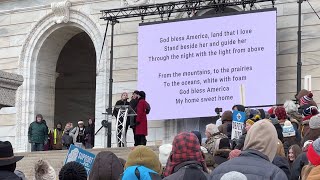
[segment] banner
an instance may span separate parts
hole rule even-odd
[[[80,148],[73,145],[71,145],[68,152],[65,162],[65,164],[69,162],[74,162],[74,161],[79,163],[82,164],[85,168],[87,172],[88,177],[89,175],[91,170],[95,159],[96,155],[89,152],[85,150]]]
[[[246,114],[245,112],[237,111],[233,111],[233,115],[232,128],[232,134],[231,139],[239,139],[242,134],[244,126],[244,122],[246,121]]]

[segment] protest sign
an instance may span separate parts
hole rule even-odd
[[[85,150],[73,145],[71,145],[68,152],[65,162],[65,164],[69,162],[73,162],[74,161],[79,163],[83,165],[85,168],[87,172],[88,177],[89,175],[91,170],[95,159],[95,155]]]
[[[246,119],[246,114],[245,112],[237,111],[233,111],[233,115],[232,128],[232,132],[231,139],[239,139],[242,134],[244,126],[244,123]]]

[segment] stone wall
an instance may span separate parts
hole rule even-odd
[[[35,0],[25,0],[22,2],[17,0],[0,2],[0,70],[8,72],[20,72],[19,63],[22,47],[26,41],[28,33],[34,28],[41,19],[52,12],[50,5],[53,2],[59,2],[59,0],[49,0],[45,1]],[[296,0],[279,0],[275,2],[278,9],[278,23],[277,44],[278,49],[277,70],[277,99],[278,103],[282,103],[286,99],[291,99],[295,93],[296,87],[296,55],[297,37],[296,33],[297,29],[297,12],[298,5]],[[121,92],[131,92],[137,88],[137,31],[140,18],[129,19],[121,20],[121,23],[115,26],[114,71],[114,80],[113,103],[120,98]],[[303,66],[302,76],[312,74],[312,89],[314,92],[316,101],[320,101],[320,88],[319,84],[320,78],[319,64],[320,46],[319,47],[320,39],[318,33],[318,28],[320,28],[320,21],[312,11],[308,4],[304,1],[303,6],[302,34]],[[100,33],[99,38],[102,40],[106,22],[99,19],[101,15],[100,10],[120,7],[121,1],[95,0],[86,1],[80,0],[71,0],[72,5],[70,9],[76,12],[80,12],[84,14],[94,22],[99,29]],[[151,145],[170,141],[173,134],[177,132],[177,123],[170,121],[149,122],[149,134],[148,139]],[[100,89],[102,96],[100,99],[95,100],[100,102],[96,104],[96,115],[101,113],[105,108],[107,92]],[[320,2],[313,0],[309,1],[319,12],[320,8]],[[265,4],[260,4],[261,8],[266,8],[271,7],[270,3]],[[107,80],[103,82],[101,79],[96,82],[105,84],[105,90],[107,87]],[[25,129],[30,120],[21,122]],[[109,29],[107,45],[110,46],[110,31]],[[10,110],[10,116],[14,116],[16,111]],[[100,54],[100,47],[96,47],[98,57]],[[153,21],[155,17],[145,19],[147,21]],[[132,137],[129,137],[129,145],[132,145]],[[113,140],[115,140],[115,133],[113,128]],[[99,115],[99,119],[107,117]],[[160,0],[155,3],[165,2]],[[96,71],[101,72],[100,67]],[[115,127],[115,123],[113,120],[113,127]],[[262,85],[264,82],[257,82]],[[105,48],[105,53],[109,50]],[[5,115],[0,115],[1,119]],[[129,132],[129,135],[133,133]]]

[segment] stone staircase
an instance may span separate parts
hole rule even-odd
[[[55,170],[58,176],[58,174],[61,168],[62,167],[67,154],[67,151],[63,150],[61,151],[50,151],[27,153],[18,153],[15,155],[20,156],[24,156],[24,157],[21,161],[17,163],[17,167],[16,169],[21,171],[26,175],[27,179],[28,180],[33,180],[34,176],[34,167],[36,162],[41,159],[46,160],[50,163]],[[128,147],[126,148],[116,148],[98,149],[88,150],[91,152],[95,154],[97,154],[102,151],[110,151],[114,153],[120,158],[122,158],[126,160],[132,148],[133,147]],[[151,149],[153,149],[156,154],[158,154],[158,146],[152,146]]]

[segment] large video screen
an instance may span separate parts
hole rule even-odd
[[[230,111],[233,105],[240,104],[247,106],[267,105],[276,103],[276,9],[269,9],[262,11],[253,11],[239,14],[228,14],[224,16],[194,19],[148,24],[140,24],[138,34],[138,90],[146,91],[146,99],[152,108],[147,120],[179,119],[184,118],[207,117],[216,115],[214,109],[219,108]]]

